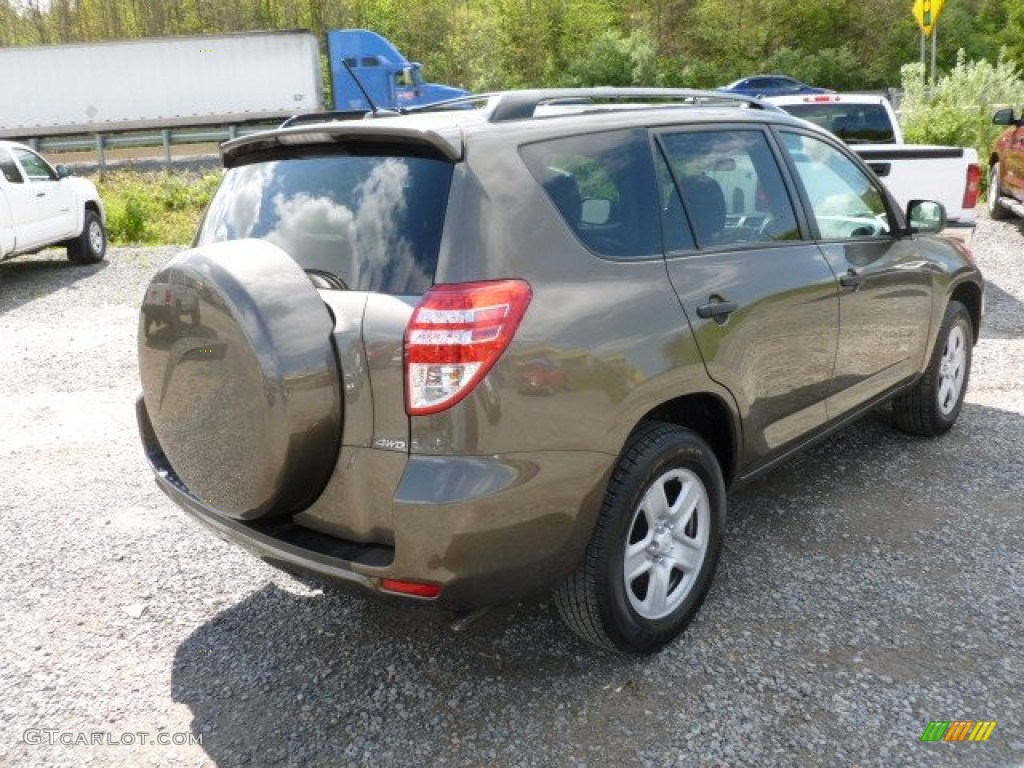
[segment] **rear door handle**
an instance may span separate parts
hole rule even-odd
[[[703,319],[709,319],[722,317],[726,317],[734,312],[739,308],[735,302],[721,301],[701,305],[697,307],[697,315]]]
[[[858,288],[864,283],[864,277],[851,268],[839,278],[840,285],[847,288]]]

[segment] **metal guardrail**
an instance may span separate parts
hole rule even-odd
[[[166,129],[117,133],[39,137],[23,139],[24,143],[43,154],[95,152],[96,163],[101,172],[107,168],[107,150],[157,148],[162,149],[162,161],[169,164],[173,161],[172,147],[199,144],[219,144],[224,141],[276,127],[280,121],[270,123]]]

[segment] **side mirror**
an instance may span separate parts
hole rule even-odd
[[[58,179],[62,179],[71,176],[72,174],[70,170],[66,165],[62,164],[57,164],[54,169],[57,175]]]
[[[1012,107],[1007,109],[1001,109],[995,112],[992,121],[993,124],[1006,126],[1019,124]]]
[[[603,225],[609,222],[611,214],[611,201],[607,199],[595,198],[584,199],[582,204],[581,223],[591,225]]]
[[[946,211],[943,205],[939,202],[927,200],[911,200],[908,204],[906,212],[906,219],[912,233],[936,234],[945,229],[948,223]]]

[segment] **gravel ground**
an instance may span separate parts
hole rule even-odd
[[[986,321],[965,408],[956,430],[939,440],[911,439],[890,429],[879,413],[732,496],[723,563],[702,613],[682,639],[652,659],[624,660],[582,647],[562,628],[549,601],[500,608],[459,634],[435,617],[320,590],[276,571],[208,534],[156,490],[141,454],[134,425],[136,312],[148,278],[176,249],[113,248],[105,265],[73,269],[57,251],[0,265],[0,458],[4,467],[0,511],[0,766],[422,766],[821,766],[1024,766],[1024,630],[1024,538],[1024,223],[981,220],[972,247],[989,281]],[[988,743],[920,743],[929,720],[997,720]]]

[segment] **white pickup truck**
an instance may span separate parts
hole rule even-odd
[[[795,115],[825,128],[847,143],[878,175],[904,211],[910,200],[919,199],[937,200],[944,205],[950,227],[973,227],[976,222],[976,210],[981,177],[977,151],[972,148],[905,144],[896,116],[888,100],[881,95],[836,93],[770,97],[764,99]]]
[[[33,253],[51,246],[66,247],[69,260],[77,265],[94,263],[104,259],[107,244],[105,211],[95,185],[85,179],[72,177],[64,166],[51,166],[44,158],[27,146],[12,141],[0,141],[0,261],[20,255]]]

